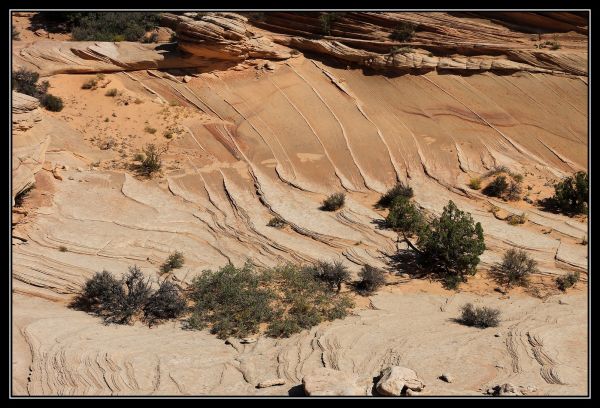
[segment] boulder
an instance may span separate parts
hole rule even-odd
[[[421,391],[425,386],[424,382],[418,376],[414,370],[405,367],[395,366],[391,366],[382,371],[381,377],[376,386],[377,393],[387,396],[398,396],[406,394],[406,390],[409,389],[413,391]]]
[[[306,396],[339,396],[366,395],[365,389],[358,384],[358,378],[353,374],[332,369],[326,368],[319,368],[310,374],[303,377],[302,382]]]

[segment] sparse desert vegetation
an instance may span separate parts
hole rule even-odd
[[[475,307],[470,303],[466,303],[461,309],[461,315],[457,322],[467,326],[472,326],[480,328],[495,327],[499,325],[500,321],[500,310],[487,307]]]
[[[343,318],[353,304],[346,295],[332,292],[326,283],[317,279],[303,268],[290,265],[259,271],[247,263],[243,268],[228,265],[216,271],[205,271],[191,283],[190,298],[194,304],[188,323],[191,328],[200,329],[207,327],[220,338],[226,338],[230,336],[243,337],[257,333],[261,324],[267,324],[267,334],[274,337],[287,337],[292,334],[311,327],[323,321]]]
[[[12,88],[16,91],[36,98],[40,101],[40,105],[50,111],[57,112],[62,111],[64,104],[61,98],[48,93],[49,84],[48,81],[43,81],[38,84],[39,74],[35,72],[20,69],[12,73]]]
[[[580,272],[570,272],[562,276],[560,276],[556,278],[556,282],[558,287],[561,291],[566,291],[566,289],[573,287],[579,280],[580,276]]]
[[[568,176],[554,185],[554,195],[543,202],[542,204],[545,208],[562,212],[569,215],[584,214],[588,212],[589,188],[589,178],[586,172],[581,171],[576,173],[572,176]]]
[[[531,275],[539,272],[536,261],[529,256],[526,251],[518,249],[511,248],[504,253],[502,260],[502,262],[494,264],[491,269],[491,273],[499,283],[509,286],[516,285],[523,286],[527,286]]]
[[[285,220],[278,216],[274,216],[276,217],[271,218],[267,224],[267,226],[279,229],[283,228],[286,224]]]
[[[321,209],[325,211],[335,211],[343,207],[345,203],[345,193],[334,193],[327,197],[322,203]]]
[[[395,199],[400,196],[408,198],[412,198],[414,195],[412,188],[404,183],[400,182],[390,189],[381,197],[377,203],[377,206],[381,208],[389,208],[392,204]]]
[[[160,269],[161,273],[166,273],[170,272],[174,269],[179,269],[184,265],[185,259],[182,253],[178,251],[171,253],[165,262],[161,265]]]
[[[371,294],[385,284],[385,272],[378,268],[374,267],[370,265],[364,265],[359,273],[359,280],[356,286],[359,293],[366,294]]]

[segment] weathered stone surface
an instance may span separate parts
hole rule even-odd
[[[380,394],[388,396],[399,396],[404,394],[407,388],[413,391],[421,391],[425,386],[424,382],[420,379],[415,371],[405,367],[395,366],[391,366],[382,371],[380,380],[377,382],[376,389]]]
[[[303,377],[302,382],[306,396],[350,396],[365,395],[364,387],[357,384],[358,378],[352,374],[328,368],[320,368]]]

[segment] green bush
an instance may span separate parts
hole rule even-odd
[[[527,221],[527,217],[525,213],[523,213],[520,215],[513,214],[507,217],[507,221],[510,225],[514,225],[523,224]]]
[[[50,111],[56,112],[60,112],[64,106],[62,98],[46,93],[40,97],[40,104],[45,108]]]
[[[337,260],[332,262],[322,261],[317,262],[316,264],[309,269],[314,277],[326,283],[332,290],[334,289],[340,292],[343,283],[348,282],[350,278],[350,274],[346,266],[340,261]]]
[[[148,279],[144,279],[143,275],[137,266],[129,267],[129,273],[117,280],[112,274],[106,271],[97,273],[85,283],[81,291],[72,302],[71,307],[98,315],[107,323],[128,324],[134,317],[138,316],[150,325],[160,320],[178,317],[184,312],[186,304],[178,289],[170,282],[163,282],[157,291],[153,291]]]
[[[182,253],[178,251],[173,252],[175,253],[170,254],[166,261],[161,265],[160,270],[162,274],[167,273],[174,269],[178,269],[182,267],[184,263],[184,257]]]
[[[324,200],[322,203],[321,209],[327,211],[335,211],[343,207],[345,203],[345,193],[334,193]]]
[[[36,84],[39,78],[39,74],[35,72],[26,70],[22,68],[12,73],[12,86],[13,90],[27,95],[32,96],[37,98],[40,94],[39,90]]]
[[[515,181],[511,181],[505,193],[507,199],[511,201],[515,201],[521,199],[522,189],[520,182]]]
[[[159,13],[153,12],[81,12],[78,17],[71,20],[72,26],[72,38],[76,41],[142,41],[146,32],[158,26],[159,18]]]
[[[474,190],[479,190],[481,187],[481,179],[479,178],[471,178],[469,183],[469,187]]]
[[[176,285],[171,282],[165,280],[160,285],[157,291],[150,296],[143,308],[144,320],[150,325],[162,320],[174,319],[183,314],[186,309],[186,302]]]
[[[489,177],[497,175],[503,173],[509,174],[511,173],[507,166],[495,166],[483,175],[485,176],[483,177]]]
[[[370,265],[364,265],[359,274],[360,280],[357,285],[358,293],[366,294],[370,294],[374,292],[378,289],[385,284],[385,272],[378,268],[374,267]]]
[[[390,210],[385,220],[386,226],[398,232],[402,232],[406,236],[417,234],[425,228],[425,219],[420,211],[410,199],[405,196],[398,196],[393,201],[391,205]]]
[[[143,275],[137,266],[129,267],[129,273],[120,280],[115,279],[109,272],[105,271],[98,273],[91,279],[87,281],[82,291],[75,300],[73,305],[78,308],[95,314],[103,318],[105,322],[109,323],[128,324],[135,315],[141,312],[142,309],[152,292],[150,286],[149,281],[144,279]]]
[[[554,196],[550,198],[549,203],[554,207],[567,214],[575,214],[586,213],[588,209],[589,183],[589,178],[587,173],[581,171],[565,178],[554,186],[555,192]]]
[[[390,35],[390,37],[392,40],[404,42],[405,41],[409,41],[413,36],[416,28],[415,24],[408,22],[402,22],[394,29]]]
[[[96,78],[91,78],[82,84],[81,88],[84,89],[96,89],[97,87],[98,79]]]
[[[566,291],[566,289],[571,287],[575,285],[579,279],[580,277],[580,273],[578,272],[570,272],[563,276],[560,276],[556,278],[556,282],[558,287],[561,291]]]
[[[331,27],[333,22],[338,19],[340,13],[331,12],[327,12],[325,13],[324,13],[319,16],[319,20],[321,25],[321,30],[323,35],[331,35]]]
[[[135,170],[141,175],[148,176],[148,177],[157,172],[161,170],[162,166],[161,156],[162,152],[158,150],[154,144],[148,144],[144,149],[144,154],[143,159],[140,164],[134,166]],[[136,159],[141,157],[136,155]]]
[[[412,198],[414,195],[412,188],[405,184],[400,182],[386,192],[379,200],[376,205],[381,208],[389,208],[391,205],[394,199],[400,196],[408,198]]]
[[[506,180],[506,176],[500,175],[502,176],[498,176],[484,188],[483,193],[489,196],[498,197],[502,197],[508,189],[509,185]]]
[[[500,321],[500,310],[486,307],[479,307],[475,308],[471,303],[468,303],[461,308],[461,317],[457,320],[461,323],[468,326],[473,326],[481,328],[494,327],[498,326]]]
[[[449,201],[441,216],[432,220],[431,224],[419,231],[417,244],[418,250],[418,260],[420,264],[429,268],[449,282],[453,280],[465,281],[467,275],[474,275],[479,261],[479,257],[485,249],[483,230],[479,222],[475,223],[471,215],[458,209],[453,201]]]
[[[534,273],[538,273],[537,262],[533,259],[523,250],[512,248],[505,252],[501,263],[497,263],[491,267],[491,272],[497,281],[508,286],[514,285],[527,286],[529,276]]]
[[[255,272],[249,263],[242,268],[237,268],[230,264],[216,271],[205,271],[193,280],[190,289],[190,298],[194,303],[192,310],[192,319],[188,321],[191,328],[202,329],[208,324],[212,325],[211,332],[221,338],[232,336],[243,337],[257,332],[260,323],[269,322],[272,317],[271,303],[274,298],[274,293],[263,285],[263,276]]]
[[[230,336],[242,337],[259,332],[260,324],[267,324],[267,334],[274,337],[285,337],[318,324],[323,321],[336,319],[344,317],[353,304],[346,295],[333,293],[326,284],[314,278],[310,269],[291,265],[257,271],[248,263],[242,268],[237,268],[232,265],[225,266],[217,271],[205,271],[198,277],[193,280],[190,289],[190,299],[193,303],[191,315],[187,321],[190,328],[200,329],[210,326],[210,330],[220,338],[226,338]]]

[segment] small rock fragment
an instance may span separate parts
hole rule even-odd
[[[259,383],[258,382],[257,388],[265,388],[269,387],[282,385],[286,384],[286,379],[280,378],[275,378],[277,379],[272,379],[263,381]]]
[[[450,383],[454,382],[454,381],[453,377],[449,374],[447,373],[443,373],[439,378],[444,381],[448,383]]]

